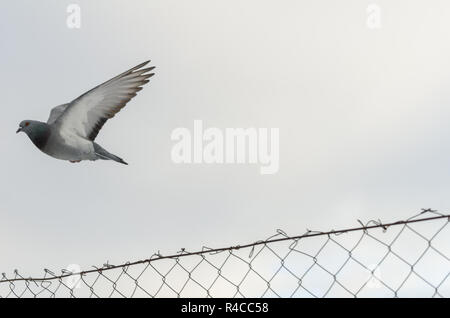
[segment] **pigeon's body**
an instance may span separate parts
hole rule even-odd
[[[35,145],[43,152],[53,157],[58,159],[71,161],[94,160],[98,159],[95,154],[94,147],[94,142],[78,136],[60,130],[52,124],[41,123],[47,125],[50,133],[46,142],[39,145],[32,140]]]
[[[146,62],[102,84],[82,95],[70,103],[58,106],[52,109],[47,123],[29,120],[21,122],[18,132],[22,131],[26,133],[37,148],[46,154],[58,159],[76,162],[87,160],[95,161],[99,159],[106,160],[113,160],[126,165],[122,159],[110,153],[94,142],[98,133],[106,121],[111,118],[125,106],[128,101],[132,99],[154,73],[147,74],[154,68],[140,69],[149,62]]]

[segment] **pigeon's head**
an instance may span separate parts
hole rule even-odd
[[[46,144],[51,134],[51,130],[48,124],[42,122],[30,120],[23,120],[19,125],[19,127],[16,133],[25,132],[32,142],[41,150]]]
[[[35,121],[29,120],[23,120],[19,125],[19,127],[16,133],[23,132],[25,132],[28,136],[32,130],[40,123]]]

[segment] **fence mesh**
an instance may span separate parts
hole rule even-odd
[[[16,270],[11,276],[3,273],[0,282],[0,297],[12,298],[31,297],[236,297],[450,297],[450,226],[450,215],[445,215],[430,209],[424,209],[420,213],[406,220],[390,223],[373,220],[354,228],[321,232],[308,230],[303,235],[291,236],[280,230],[268,239],[245,245],[214,249],[206,247],[196,252],[189,252],[183,249],[176,254],[165,256],[158,253],[147,259],[118,265],[107,264],[84,271],[68,269],[55,273],[45,268],[42,278],[25,277]]]

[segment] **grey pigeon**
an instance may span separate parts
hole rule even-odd
[[[143,87],[155,73],[150,73],[155,67],[142,68],[151,61],[147,61],[119,75],[87,92],[69,103],[58,106],[52,109],[47,123],[31,120],[25,120],[20,123],[17,133],[24,131],[37,148],[49,156],[74,163],[84,160],[112,160],[123,164],[127,164],[124,160],[110,153],[94,142],[100,130],[108,119],[113,118]]]

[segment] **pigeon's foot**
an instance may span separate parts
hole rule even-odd
[[[82,161],[80,160],[76,161],[69,161],[72,163],[78,163]]]

